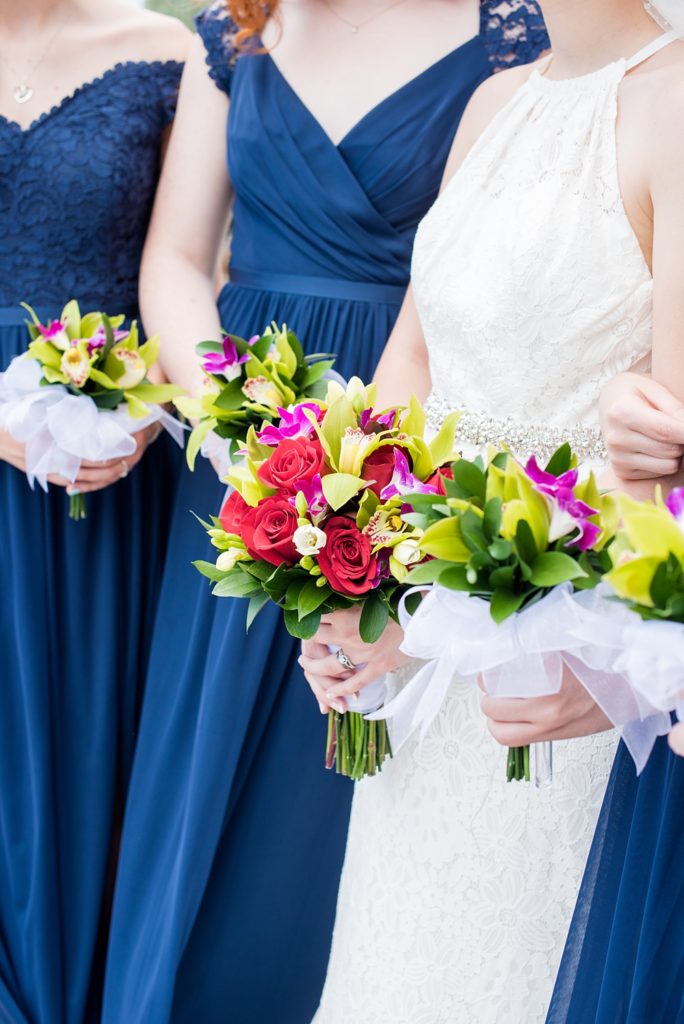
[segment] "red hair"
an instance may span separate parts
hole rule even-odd
[[[260,35],[269,19],[275,14],[280,4],[280,0],[269,0],[268,4],[261,0],[226,0],[227,9],[232,20],[238,27],[234,42],[237,47],[251,38]]]

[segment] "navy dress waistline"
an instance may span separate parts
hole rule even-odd
[[[230,282],[225,287],[235,285],[264,291],[279,292],[296,295],[380,304],[399,305],[403,302],[408,284],[396,285],[303,275],[274,272],[262,272],[246,271],[235,267],[230,267]]]
[[[139,318],[139,310],[130,308],[126,309],[120,308],[120,304],[115,301],[108,305],[100,301],[88,302],[78,300],[82,313],[92,310],[96,310],[104,312],[111,316],[125,315],[127,322]],[[21,326],[30,318],[30,314],[20,304],[6,306],[0,306],[0,327],[14,327]],[[42,306],[38,307],[32,307],[41,322],[45,324],[51,319],[59,317],[62,310],[49,307]]]

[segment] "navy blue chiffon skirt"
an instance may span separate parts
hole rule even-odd
[[[658,740],[648,764],[639,778],[625,744],[620,744],[596,831],[546,1024],[682,1024],[684,1020],[684,760],[671,752],[664,737]]]
[[[112,855],[131,768],[137,723],[166,546],[166,521],[181,454],[161,437],[126,480],[88,497],[88,519],[76,523],[68,518],[68,499],[62,487],[31,491],[24,472],[0,462],[0,655],[2,666],[0,692],[0,1019],[11,1024],[73,1024],[98,1019],[98,981],[103,977],[103,936],[112,882]],[[0,366],[26,347],[27,331],[17,316],[15,324],[0,325]]]
[[[285,631],[279,610],[267,606],[246,634],[245,601],[216,598],[190,564],[193,559],[216,557],[190,510],[204,517],[217,511],[225,490],[209,465],[200,459],[195,474],[184,477],[176,502],[131,791],[126,816],[110,944],[104,1018],[107,1023],[225,1024],[226,1019],[245,1024],[307,1024],[317,1007],[328,961],[340,873],[343,861],[353,784],[324,769],[325,724],[297,663],[299,644]],[[232,284],[221,293],[220,310],[224,328],[247,337],[275,319],[296,331],[308,351],[338,351],[337,369],[345,376],[355,373],[370,378],[398,313],[400,294],[384,304],[268,293]]]

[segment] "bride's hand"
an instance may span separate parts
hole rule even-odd
[[[488,729],[502,746],[516,747],[544,741],[567,739],[599,733],[611,729],[612,724],[574,675],[566,668],[559,693],[551,696],[525,699],[493,698],[485,693],[481,699],[481,707],[488,720]]]
[[[362,641],[359,634],[359,625],[361,610],[358,606],[323,617],[320,628],[313,640],[304,643],[300,664],[323,712],[329,707],[342,712],[346,711],[346,697],[350,696],[407,662],[409,658],[399,650],[404,634],[400,626],[390,620],[382,636],[375,644],[369,645]],[[330,655],[327,650],[328,646],[340,647],[355,666],[354,671],[342,666],[336,654]]]
[[[665,388],[650,377],[628,371],[613,378],[603,389],[599,404],[602,432],[613,470],[623,480],[642,480],[673,475],[679,471],[684,453],[684,405]]]

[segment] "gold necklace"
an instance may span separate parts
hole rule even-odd
[[[406,1],[407,0],[395,0],[386,7],[374,13],[360,22],[353,22],[341,15],[328,0],[321,0],[334,17],[348,28],[354,35],[371,22],[384,15]]]
[[[12,96],[17,103],[23,104],[31,100],[34,95],[34,91],[29,81],[50,51],[71,18],[71,12],[67,12],[65,16],[59,20],[56,28],[49,38],[45,47],[38,57],[23,73],[19,73],[4,54],[0,52],[0,60],[7,68],[17,84],[12,88]]]

